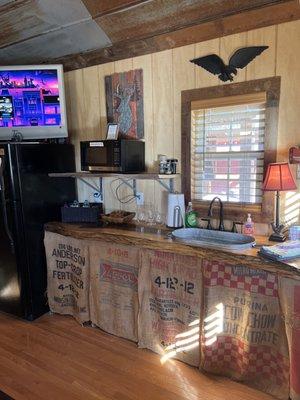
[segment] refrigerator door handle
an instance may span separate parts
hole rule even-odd
[[[9,239],[12,254],[15,254],[15,248],[12,234],[9,227],[6,205],[5,188],[3,172],[4,166],[4,162],[3,158],[0,158],[0,187],[2,208],[4,220],[4,225],[6,233]]]

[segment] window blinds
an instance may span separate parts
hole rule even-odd
[[[265,102],[256,102],[256,103],[232,105],[220,107],[201,109],[193,109],[191,114],[192,131],[191,150],[192,158],[191,162],[192,190],[192,200],[210,200],[217,195],[224,201],[239,203],[262,203],[262,193],[261,186],[263,178],[265,119]]]

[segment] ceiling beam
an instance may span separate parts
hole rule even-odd
[[[84,4],[93,18],[97,18],[105,15],[129,9],[142,3],[148,2],[153,0],[81,0]]]
[[[298,0],[291,0],[285,2],[220,18],[174,31],[137,40],[120,41],[107,48],[68,56],[56,59],[54,62],[63,63],[66,70],[72,70],[90,66],[151,53],[164,50],[183,46],[237,33],[299,19],[300,19],[300,6]]]
[[[126,40],[136,40],[154,36],[174,31],[198,24],[223,18],[236,14],[276,4],[284,3],[290,0],[244,0],[240,1],[232,0],[191,0],[187,1],[179,0],[151,0],[140,3],[133,7],[126,8],[94,18],[98,25],[102,28],[113,43],[117,43]]]

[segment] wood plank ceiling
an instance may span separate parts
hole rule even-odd
[[[50,62],[63,63],[66,70],[71,70],[181,46],[260,27],[271,25],[300,18],[300,9],[299,0],[128,0],[0,0],[0,64],[24,64]]]

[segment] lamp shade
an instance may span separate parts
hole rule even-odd
[[[293,190],[297,189],[297,187],[289,167],[289,163],[270,163],[268,166],[265,178],[262,187],[263,190],[268,191],[282,191]]]

